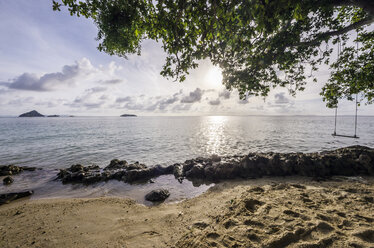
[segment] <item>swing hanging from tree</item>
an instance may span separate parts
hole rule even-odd
[[[354,135],[350,135],[338,134],[336,133],[337,123],[337,110],[338,106],[336,104],[335,111],[335,123],[334,132],[332,135],[332,136],[337,137],[356,138],[356,139],[360,138],[357,136],[357,113],[359,101],[358,100],[358,93],[356,93],[355,102],[355,128]],[[338,58],[339,60],[341,49],[341,43],[339,38],[338,45]],[[358,42],[356,40],[357,53],[357,57],[358,55]]]

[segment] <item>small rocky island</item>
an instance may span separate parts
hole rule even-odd
[[[37,110],[32,110],[32,111],[19,115],[19,117],[50,117],[54,118],[59,117],[74,117],[73,115],[69,115],[67,116],[54,114],[52,115],[43,115],[36,111]]]
[[[137,115],[131,114],[124,114],[119,117],[137,117]]]
[[[25,113],[24,113],[18,116],[21,117],[46,117],[35,110],[32,110],[32,111]]]

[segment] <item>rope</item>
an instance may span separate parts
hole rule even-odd
[[[335,110],[335,124],[334,131],[333,135],[335,136],[336,135],[337,123],[337,113],[338,105],[336,105]],[[339,38],[338,43],[338,47],[337,56],[338,60],[340,58],[341,48],[341,43]]]
[[[354,136],[355,138],[357,137],[356,133],[357,135],[357,118],[358,102],[358,93],[356,93],[356,101],[355,118],[355,132]],[[356,29],[356,57],[358,61],[359,46],[358,43],[358,32]],[[356,82],[356,91],[357,89],[357,80]]]
[[[356,103],[355,118],[355,130],[354,137],[356,138],[357,137],[356,132],[357,134],[357,116],[358,102],[358,94],[356,94]]]
[[[334,135],[336,135],[337,119],[337,106],[335,109],[335,124]]]

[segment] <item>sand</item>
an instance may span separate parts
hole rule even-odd
[[[315,182],[308,178],[294,177],[285,178],[268,178],[252,180],[223,182],[213,187],[205,193],[195,198],[172,204],[162,204],[150,207],[138,204],[132,200],[120,198],[66,199],[20,200],[0,207],[0,247],[146,247],[356,247],[374,247],[374,177],[355,178],[336,177],[329,181]]]

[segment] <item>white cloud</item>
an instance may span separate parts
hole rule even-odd
[[[3,82],[2,85],[6,86],[11,89],[21,90],[40,91],[49,91],[56,90],[62,86],[70,86],[70,87],[74,85],[78,77],[88,75],[94,72],[95,70],[89,60],[85,58],[81,59],[83,60],[78,61],[73,65],[64,65],[61,72],[47,73],[40,77],[35,74],[31,73],[24,73],[9,82]]]

